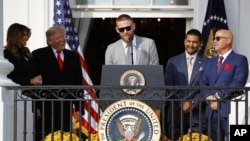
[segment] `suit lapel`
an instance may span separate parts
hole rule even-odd
[[[191,77],[190,82],[191,86],[197,76],[200,74],[198,73],[204,69],[203,67],[202,69],[202,64],[204,63],[202,59],[199,55],[197,55],[196,60],[194,64]]]
[[[53,64],[57,64],[53,66],[55,66],[59,63],[57,63],[57,59],[51,46],[47,47],[47,53],[49,53],[45,55],[48,57],[48,60],[55,60],[53,62],[55,63]]]
[[[138,65],[140,64],[141,48],[140,44],[141,42],[141,38],[135,35],[136,41],[135,50],[136,48],[136,60],[135,64]]]
[[[64,68],[67,68],[70,62],[68,54],[68,52],[64,50],[63,52],[64,54]],[[64,71],[64,69],[61,71],[59,72],[62,72]]]
[[[179,71],[181,72],[185,75],[186,79],[185,77],[186,83],[187,85],[188,83],[188,77],[187,64],[187,58],[185,54],[185,51],[182,55],[182,56],[178,62],[181,63],[179,65],[184,67],[180,67],[183,68]]]
[[[222,64],[221,68],[218,73],[217,78],[219,77],[222,72],[223,74],[224,68],[224,64],[228,64],[230,62],[234,55],[234,54],[233,50],[227,57]],[[218,61],[218,56],[217,59]]]
[[[43,52],[45,57],[46,56],[47,57],[42,59],[47,60],[44,62],[49,62],[47,63],[51,65],[47,66],[51,68],[50,71],[56,74],[60,73],[61,72],[58,64],[57,59],[53,50],[51,46],[48,46],[48,48],[47,46]]]
[[[125,61],[126,56],[125,55],[125,51],[123,46],[122,39],[120,39],[118,43],[117,41],[117,45],[116,43],[117,47],[118,52],[117,50],[118,54],[116,54],[121,56],[119,57],[117,59],[119,58],[120,61],[118,61],[118,64],[126,64],[126,59]],[[123,56],[120,55],[122,54]]]

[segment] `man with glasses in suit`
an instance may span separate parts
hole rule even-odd
[[[214,49],[218,52],[218,56],[212,58],[208,61],[203,74],[199,83],[202,86],[226,86],[230,87],[245,86],[249,74],[248,63],[246,56],[239,54],[234,51],[232,47],[233,43],[233,36],[232,32],[226,29],[220,29],[215,33],[214,42]],[[232,90],[212,89],[205,89],[200,92],[207,101],[206,112],[206,121],[210,121],[209,123],[211,135],[211,139],[214,141],[224,141],[228,133],[228,115],[230,112],[230,103],[224,100],[229,100],[243,93],[236,91]]]
[[[136,26],[133,20],[130,16],[126,14],[121,14],[116,20],[116,25],[115,29],[116,31],[119,35],[121,39],[109,45],[108,46],[105,55],[105,64],[108,65],[159,65],[158,53],[156,47],[154,40],[145,37],[141,37],[134,34],[136,27]]]
[[[146,37],[142,37],[135,35],[135,32],[136,26],[133,19],[128,15],[126,14],[121,14],[116,20],[116,25],[115,29],[118,34],[119,34],[120,38],[120,39],[113,43],[109,44],[105,53],[105,65],[159,65],[159,61],[157,49],[154,40]],[[157,108],[159,107],[154,107],[155,112],[158,118],[160,119],[160,109]]]

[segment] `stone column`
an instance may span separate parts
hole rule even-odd
[[[3,54],[3,48],[4,44],[3,40],[4,42],[3,36],[0,36],[1,37],[0,40],[0,67],[1,65],[0,70],[0,86],[2,86],[17,85],[9,79],[7,78],[7,74],[8,74],[13,70],[13,66],[12,64],[7,61],[9,60],[4,59]],[[4,13],[3,8],[3,1],[1,0],[0,3],[0,10],[1,8],[0,15],[0,35],[4,35],[6,33],[3,30],[3,24],[4,26],[3,13]]]
[[[4,21],[3,12],[4,14],[3,5],[3,0],[1,0],[0,3],[0,47],[1,45],[0,50],[0,115],[1,113],[0,122],[0,141],[9,140],[12,135],[13,138],[13,125],[12,127],[5,128],[8,126],[13,122],[13,106],[10,106],[10,100],[8,100],[9,95],[10,96],[13,96],[13,92],[12,94],[8,93],[7,92],[4,86],[13,86],[18,85],[6,77],[8,73],[9,74],[12,71],[14,67],[13,66],[8,60],[4,59],[3,54],[3,50],[4,42],[3,36],[5,33],[3,30]],[[12,130],[9,134],[8,132],[10,132],[5,130],[10,128]],[[13,100],[11,100],[11,103],[13,103]]]

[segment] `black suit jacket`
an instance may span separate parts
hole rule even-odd
[[[41,74],[43,79],[43,85],[82,85],[82,77],[81,66],[79,60],[79,58],[77,54],[69,50],[65,49],[63,50],[64,56],[64,66],[62,72],[60,69],[55,55],[53,51],[52,47],[48,46],[48,47],[41,48],[33,51],[32,53],[33,57],[33,63],[35,75]],[[42,113],[45,117],[45,135],[51,132],[52,119],[51,115],[54,115],[54,131],[58,130],[69,131],[70,129],[70,118],[71,114],[69,109],[72,108],[72,104],[68,101],[53,101],[54,106],[54,110],[52,110],[52,102],[48,101],[43,105],[46,107],[42,107],[42,102],[36,102],[36,108],[44,109],[44,113]],[[55,99],[60,91],[54,95],[48,91],[45,91],[47,95],[46,99]],[[66,90],[61,94],[66,94],[64,99],[72,99],[71,92],[70,93]],[[83,105],[83,100],[82,103],[77,102],[73,102],[78,110],[79,105]],[[63,122],[63,127],[61,126],[61,122]],[[73,92],[72,90],[73,94],[76,94]]]
[[[32,52],[33,58],[33,62],[35,75],[37,75],[41,74],[43,79],[43,85],[81,85],[82,83],[82,75],[80,63],[77,54],[69,50],[65,49],[63,50],[64,56],[64,66],[63,71],[60,71],[59,66],[57,62],[56,56],[55,56],[51,46],[47,47],[46,47],[35,50]]]
[[[33,74],[32,59],[27,57],[26,58],[23,52],[21,47],[20,49],[19,47],[19,54],[21,55],[20,58],[15,57],[9,50],[5,49],[4,50],[4,57],[9,60],[9,62],[13,64],[14,68],[15,69],[6,76],[9,78],[16,83],[22,85],[30,85],[30,79],[34,78],[33,77]]]

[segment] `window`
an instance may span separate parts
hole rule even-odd
[[[189,0],[76,0],[76,4],[79,5],[79,4],[86,5],[115,5],[119,6],[124,5],[139,5],[143,6],[154,5],[188,5],[189,1],[188,3]]]

